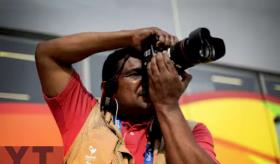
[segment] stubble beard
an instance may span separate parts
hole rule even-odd
[[[124,107],[125,106],[120,107],[120,111],[119,115],[121,118],[121,119],[133,122],[141,123],[142,121],[146,121],[151,119],[152,118],[154,114],[154,110],[153,110],[151,102],[148,100],[147,102],[143,96],[136,98],[136,103],[133,103],[136,105],[132,105]]]

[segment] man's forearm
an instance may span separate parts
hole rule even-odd
[[[49,57],[57,62],[65,64],[71,64],[80,61],[85,58],[95,53],[108,50],[124,47],[130,46],[132,43],[132,31],[119,31],[115,32],[88,32],[71,35],[51,40],[40,43],[37,48],[37,58],[43,57]]]
[[[164,138],[165,144],[166,157],[167,163],[179,163],[186,164],[186,163],[190,164],[199,163],[199,164],[204,163],[215,163],[207,153],[199,147],[200,146],[196,143],[191,130],[188,126],[182,114],[178,105],[174,107],[167,107],[170,109],[164,110],[166,109],[157,110],[157,114],[160,125],[162,132]],[[165,107],[158,107],[161,108],[167,108]]]

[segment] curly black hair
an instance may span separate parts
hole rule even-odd
[[[136,49],[131,47],[129,47],[125,48],[119,49],[108,55],[103,65],[102,74],[102,81],[109,81],[115,78],[122,70],[124,66],[124,65],[129,57],[133,57],[141,59],[141,52]],[[123,62],[120,62],[121,61]]]

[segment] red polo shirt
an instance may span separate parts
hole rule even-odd
[[[45,95],[45,99],[49,106],[53,114],[61,133],[63,139],[64,145],[64,153],[65,155],[69,148],[82,127],[92,108],[97,102],[95,98],[86,90],[82,84],[78,74],[74,72],[69,82],[65,88],[60,94],[55,97],[49,98]],[[147,123],[141,124],[131,125],[126,122],[122,122],[122,133],[125,139],[125,143],[127,148],[132,154],[135,160],[136,164],[143,163],[144,159],[144,154],[146,146],[147,140]],[[215,154],[213,148],[213,141],[210,133],[206,127],[199,122],[193,130],[193,134],[196,141],[215,161]]]

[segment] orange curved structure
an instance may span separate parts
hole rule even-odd
[[[61,137],[58,129],[54,119],[46,104],[22,103],[0,103],[0,128],[1,132],[0,139],[0,163],[6,164],[13,163],[29,164],[36,163],[61,164],[63,160],[63,145]]]

